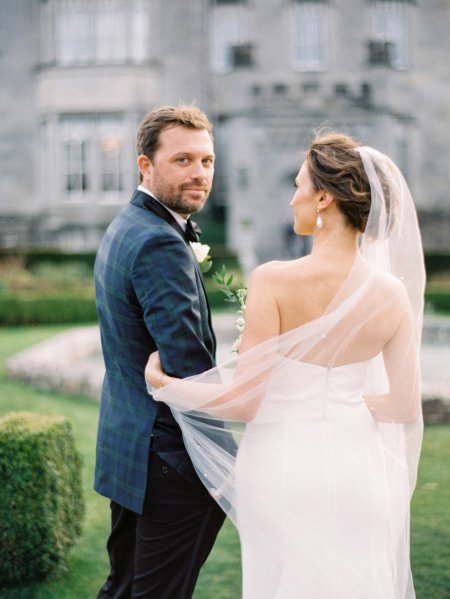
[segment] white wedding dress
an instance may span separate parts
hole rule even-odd
[[[358,149],[371,182],[371,208],[368,222],[360,244],[360,255],[322,316],[244,351],[238,358],[200,375],[172,383],[154,392],[155,399],[167,402],[181,427],[185,444],[202,482],[238,528],[242,547],[243,599],[415,599],[409,560],[409,503],[416,481],[423,426],[420,404],[420,366],[419,355],[425,274],[421,241],[414,205],[402,175],[389,158],[370,148]]]
[[[415,485],[422,433],[420,406],[420,374],[412,326],[400,324],[394,336],[395,350],[389,358],[376,354],[364,361],[342,360],[356,345],[359,355],[371,344],[369,332],[375,337],[384,320],[372,310],[378,299],[378,275],[363,263],[356,264],[348,279],[360,281],[349,297],[341,288],[336,306],[320,318],[252,348],[238,357],[235,375],[231,362],[196,377],[169,384],[155,394],[169,404],[182,429],[184,441],[201,480],[237,527],[241,541],[243,580],[243,599],[415,599],[409,560],[409,512],[411,495]],[[387,370],[391,375],[386,389]],[[381,398],[381,405],[371,398]]]
[[[363,362],[329,369],[316,365],[280,357],[284,363],[278,370],[267,391],[267,397],[253,422],[247,424],[236,460],[236,517],[241,541],[243,570],[243,597],[251,599],[395,599],[393,561],[389,554],[390,496],[383,444],[375,422],[362,397],[367,363]]]

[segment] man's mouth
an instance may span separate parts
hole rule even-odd
[[[201,192],[207,191],[207,188],[203,187],[193,186],[183,186],[182,189],[186,191],[190,191]]]

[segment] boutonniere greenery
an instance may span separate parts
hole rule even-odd
[[[209,254],[210,246],[203,244],[199,242],[190,242],[191,248],[200,267],[201,272],[204,273],[208,272],[212,266],[212,259]]]
[[[235,323],[235,325],[238,331],[238,337],[233,345],[232,351],[238,353],[239,353],[240,344],[245,325],[245,312],[246,304],[247,288],[233,288],[232,285],[234,278],[234,274],[228,274],[225,266],[223,265],[220,271],[212,274],[213,278],[218,285],[225,296],[225,301],[237,304],[237,311],[238,317]]]

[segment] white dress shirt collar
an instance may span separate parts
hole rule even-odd
[[[141,185],[139,185],[137,189],[151,196],[151,197],[157,201],[167,209],[172,215],[176,220],[178,224],[182,227],[183,231],[187,230],[186,229],[187,224],[187,220],[184,218],[178,213],[169,208],[155,197],[153,193],[148,190],[148,189]]]

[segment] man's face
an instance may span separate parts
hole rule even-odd
[[[214,149],[212,140],[207,130],[192,129],[181,126],[177,126],[161,130],[159,137],[159,146],[153,157],[141,171],[143,178],[142,184],[162,203],[171,209],[185,217],[202,209],[210,193],[214,174]]]

